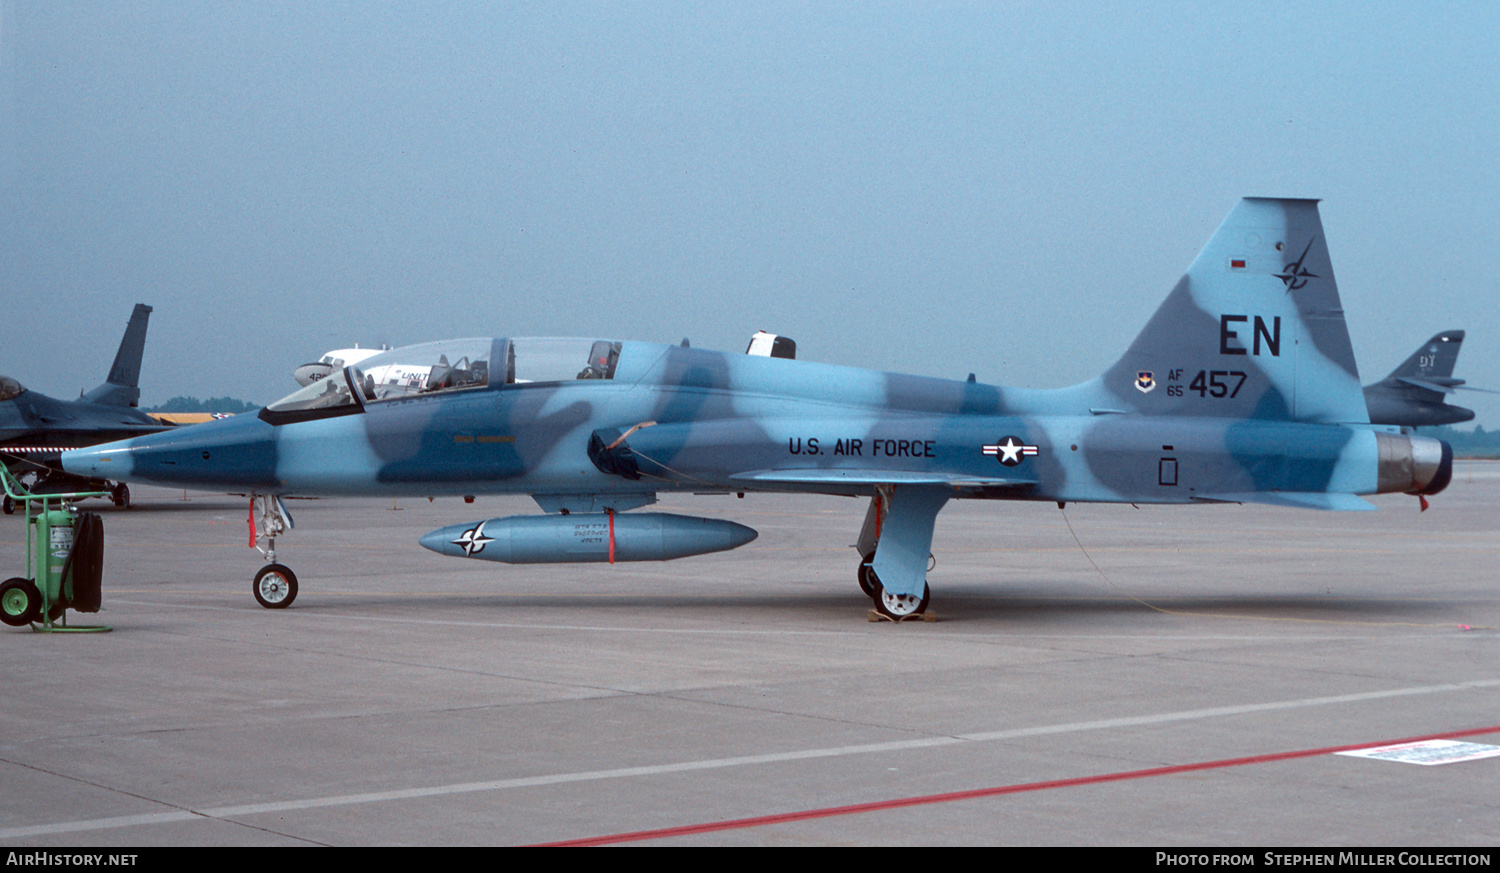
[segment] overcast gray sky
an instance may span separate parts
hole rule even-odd
[[[1500,154],[1500,4],[712,3],[4,2],[0,2],[0,290],[6,327],[0,372],[64,398],[102,381],[133,303],[155,306],[141,387],[148,406],[176,394],[231,395],[264,404],[294,389],[291,369],[331,348],[471,335],[596,335],[740,350],[756,328],[792,336],[805,359],[1038,388],[1082,382],[1113,362],[1241,195],[1318,197],[1363,381],[1381,378],[1438,329],[1469,331],[1457,376],[1500,390]],[[1500,427],[1500,396],[1460,395],[1488,428]]]

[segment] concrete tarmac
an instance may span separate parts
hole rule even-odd
[[[1484,747],[1500,745],[1500,463],[1459,462],[1453,484],[1422,514],[1411,496],[1372,497],[1380,512],[1336,513],[1245,506],[1147,507],[958,501],[941,512],[934,549],[932,622],[872,623],[854,577],[862,500],[774,495],[664,496],[658,510],[730,519],[759,529],[760,539],[736,551],[660,564],[513,566],[441,557],[416,546],[419,535],[451,523],[538,510],[528,498],[290,500],[298,529],[278,543],[278,557],[300,576],[301,594],[289,610],[264,610],[251,599],[250,578],[263,561],[247,545],[245,498],[137,487],[130,511],[98,505],[106,531],[104,612],[69,619],[113,625],[112,634],[63,636],[1,627],[0,844],[14,846],[520,844],[656,833],[646,844],[1495,846],[1500,840],[1500,757],[1428,766],[1331,752],[1441,734]],[[0,575],[25,572],[21,515],[0,517]]]

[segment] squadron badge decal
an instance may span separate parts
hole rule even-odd
[[[1025,457],[1038,455],[1039,447],[1025,444],[1015,436],[1007,436],[995,444],[982,446],[983,454],[990,456],[995,456],[1002,465],[1012,467],[1019,465]]]
[[[1135,381],[1135,387],[1143,393],[1148,393],[1153,390],[1156,385],[1153,371],[1139,371]]]

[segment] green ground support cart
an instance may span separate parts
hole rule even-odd
[[[26,508],[27,552],[27,573],[0,583],[0,622],[13,627],[29,626],[37,633],[77,633],[104,632],[112,629],[102,625],[68,625],[66,610],[93,613],[100,609],[103,547],[103,524],[96,513],[78,511],[72,502],[88,497],[108,496],[108,492],[83,492],[40,495],[29,491],[1,465],[0,469],[5,495]]]

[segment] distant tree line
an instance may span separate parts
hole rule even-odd
[[[1423,428],[1418,431],[1419,434],[1445,440],[1453,447],[1455,457],[1466,458],[1500,459],[1500,431],[1487,431],[1480,425],[1476,425],[1473,430],[1466,431],[1447,426]]]
[[[238,399],[227,397],[216,397],[203,400],[189,396],[176,396],[155,407],[143,410],[147,412],[178,413],[222,413],[235,414],[255,410],[258,406]]]

